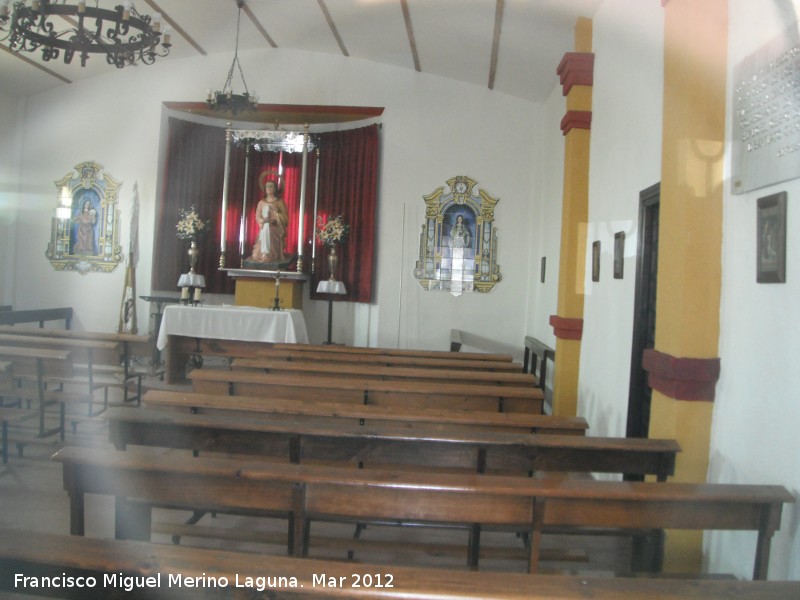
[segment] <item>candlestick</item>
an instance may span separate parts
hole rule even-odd
[[[201,301],[202,297],[202,290],[199,286],[194,289],[194,294],[193,298],[195,303],[199,303]]]
[[[181,300],[188,300],[189,296],[189,288],[190,287],[186,286],[181,288]]]

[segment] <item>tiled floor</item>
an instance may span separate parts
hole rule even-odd
[[[69,512],[68,497],[62,486],[61,465],[49,459],[61,445],[56,438],[25,447],[23,458],[16,456],[13,446],[8,464],[0,466],[0,521],[3,525],[33,531],[69,533]],[[369,526],[359,537],[366,542],[357,547],[352,560],[375,563],[402,563],[458,569],[465,568],[467,532],[445,529],[382,527]],[[286,522],[226,515],[207,516],[195,527],[204,534],[225,532],[215,538],[205,537],[182,538],[180,544],[221,547],[268,554],[285,554],[285,545],[273,542],[285,538]],[[547,562],[542,565],[543,571],[612,573],[627,569],[630,560],[629,541],[621,538],[550,536],[545,538],[543,547],[565,551],[580,551],[585,559],[577,562]],[[524,572],[525,567],[523,541],[512,533],[483,533],[482,546],[496,557],[481,558],[481,569]],[[348,560],[348,551],[340,543],[353,535],[353,525],[315,523],[312,530],[311,549],[312,556],[341,560]],[[113,538],[113,498],[89,495],[86,500],[86,536]],[[93,421],[80,424],[76,433],[67,432],[66,444],[111,448],[103,419],[98,418]],[[154,513],[154,543],[173,543],[170,529],[183,523],[190,513],[156,509]],[[425,542],[432,545],[429,551],[421,552],[417,548],[409,552],[390,550],[373,542],[401,539],[405,542]],[[163,386],[157,379],[150,385]],[[261,543],[264,539],[274,543]]]

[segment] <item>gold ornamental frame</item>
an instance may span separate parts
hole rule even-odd
[[[494,224],[494,211],[499,199],[491,197],[484,189],[476,190],[477,182],[464,174],[446,180],[446,186],[441,186],[423,198],[426,206],[425,222],[422,226],[419,247],[419,259],[416,263],[414,275],[425,290],[446,290],[455,295],[474,291],[485,293],[490,292],[502,278],[497,260],[497,229]]]
[[[92,161],[77,164],[72,172],[54,182],[58,192],[58,199],[51,227],[51,239],[47,247],[46,256],[56,271],[76,271],[83,275],[90,272],[112,272],[123,260],[122,248],[119,242],[119,220],[118,197],[121,184],[104,171],[103,166]]]

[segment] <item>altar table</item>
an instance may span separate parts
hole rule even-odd
[[[244,306],[171,306],[165,307],[157,340],[157,348],[163,351],[166,347],[167,361],[167,382],[174,382],[183,378],[180,373],[185,359],[180,356],[186,352],[186,344],[181,342],[184,337],[195,341],[198,348],[202,340],[220,340],[255,343],[308,343],[307,331],[302,312],[294,309],[278,311]]]

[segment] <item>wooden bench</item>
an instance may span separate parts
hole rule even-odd
[[[129,444],[190,450],[275,456],[293,463],[347,463],[361,467],[396,465],[470,470],[476,472],[527,474],[541,471],[604,472],[628,475],[654,475],[661,482],[674,473],[675,458],[681,447],[673,440],[518,434],[466,431],[453,425],[376,423],[366,426],[344,422],[315,425],[300,421],[277,423],[269,419],[217,414],[213,415],[167,412],[162,410],[113,408],[106,413],[110,440],[118,450],[124,450]]]
[[[545,406],[552,407],[552,389],[548,387],[547,382],[550,365],[554,366],[555,360],[555,350],[537,339],[530,336],[525,336],[524,345],[523,372],[533,374],[537,379],[538,385],[544,393],[545,401]]]
[[[140,401],[142,373],[135,373],[130,370],[126,355],[128,342],[123,339],[127,334],[100,334],[96,336],[81,334],[75,336],[71,331],[61,331],[50,333],[51,330],[40,330],[47,333],[32,333],[39,330],[24,329],[25,333],[14,332],[0,331],[0,344],[7,345],[43,348],[64,349],[72,352],[75,372],[70,381],[63,383],[82,385],[91,391],[104,390],[104,404],[107,404],[109,388],[122,388],[124,392],[124,401]],[[135,395],[129,397],[129,385],[132,381],[136,388]]]
[[[307,350],[290,349],[293,344],[288,345],[289,349],[275,348],[273,344],[245,341],[199,338],[170,335],[165,351],[166,361],[166,376],[168,384],[185,380],[184,368],[190,357],[194,357],[193,363],[203,363],[197,357],[216,356],[230,359],[239,358],[275,358],[292,361],[317,361],[335,363],[355,363],[394,366],[408,366],[412,367],[521,372],[521,366],[517,363],[507,361],[475,360],[458,358],[459,352],[445,358],[433,358],[414,356],[401,356],[361,354],[318,350],[324,346],[311,347]]]
[[[23,587],[15,575],[45,577],[93,577],[97,587],[59,588],[58,595],[69,600],[107,600],[111,598],[154,596],[194,600],[200,595],[207,600],[252,600],[256,598],[318,598],[371,599],[424,598],[430,600],[485,600],[490,597],[505,600],[586,600],[641,600],[645,598],[668,598],[672,600],[783,600],[800,596],[800,581],[752,581],[587,577],[458,571],[361,563],[357,564],[181,546],[151,544],[139,541],[98,539],[4,528],[0,530],[0,592],[50,597],[54,590],[43,587]],[[115,576],[121,585],[124,577],[138,577],[143,586],[130,593],[104,584],[106,576]],[[213,587],[170,586],[170,579],[196,577],[202,574],[213,580]]]
[[[277,343],[272,346],[277,350],[302,351],[332,355],[356,355],[402,357],[412,357],[432,359],[442,359],[472,361],[505,362],[513,362],[513,357],[509,354],[472,352],[460,352],[433,350],[400,349],[335,345],[322,345]]]
[[[58,433],[64,438],[64,419],[65,403],[73,398],[57,394],[48,389],[48,384],[73,375],[73,366],[71,352],[64,350],[7,346],[0,346],[0,361],[12,363],[14,380],[18,382],[14,389],[15,398],[38,402],[38,437],[42,438]],[[59,405],[59,425],[51,429],[46,428],[46,406]]]
[[[153,342],[152,336],[147,336],[125,333],[117,333],[52,329],[44,329],[25,327],[0,326],[0,341],[3,335],[22,336],[32,336],[38,338],[51,338],[63,340],[81,340],[90,342],[95,341],[118,345],[114,347],[103,344],[98,348],[99,352],[94,351],[90,354],[85,345],[69,348],[87,353],[85,362],[92,362],[94,374],[108,386],[122,388],[124,393],[123,402],[135,401],[139,403],[141,399],[142,373],[137,371],[133,365],[134,357],[139,356],[150,356]],[[131,396],[128,387],[132,382],[135,386],[135,391]]]
[[[353,377],[347,378],[321,376],[306,377],[301,374],[279,374],[213,369],[193,370],[189,375],[195,391],[211,393],[229,393],[233,395],[260,395],[291,399],[319,399],[329,401],[383,405],[450,408],[456,410],[495,410],[499,412],[522,412],[538,414],[542,413],[543,397],[541,390],[528,386],[497,385],[474,383],[396,380],[379,380]]]
[[[433,408],[416,409],[412,407],[384,406],[328,402],[316,400],[291,400],[253,396],[229,396],[225,394],[211,394],[157,390],[149,390],[144,397],[144,405],[152,407],[167,407],[205,413],[252,413],[265,416],[276,422],[302,419],[312,424],[334,421],[351,421],[362,425],[375,422],[397,422],[402,424],[425,423],[437,423],[457,425],[466,430],[489,431],[503,431],[525,433],[547,433],[563,435],[584,435],[589,426],[583,417],[561,417],[522,413],[501,413],[494,411],[457,411]]]
[[[2,458],[2,463],[6,464],[8,460],[8,426],[10,422],[15,421],[23,416],[22,412],[14,408],[6,408],[5,399],[10,398],[14,404],[18,404],[19,400],[16,395],[16,388],[13,373],[13,364],[9,361],[0,361],[0,454]]]
[[[0,325],[14,325],[24,323],[39,322],[39,327],[43,328],[45,322],[57,320],[64,320],[65,329],[69,330],[71,326],[71,321],[73,317],[73,309],[70,307],[63,308],[24,310],[6,310],[0,311]]]
[[[152,506],[286,516],[290,522],[290,552],[299,557],[308,555],[311,521],[324,520],[434,524],[472,528],[474,524],[528,531],[530,536],[529,572],[537,572],[542,532],[549,527],[599,527],[712,530],[746,530],[758,532],[753,579],[766,579],[771,539],[780,526],[783,504],[795,501],[783,486],[623,482],[564,479],[534,479],[519,477],[326,467],[233,459],[169,455],[155,461],[152,452],[65,447],[52,457],[62,463],[64,487],[70,497],[70,534],[84,535],[84,497],[87,492],[115,496],[115,537],[150,540]],[[472,539],[469,548],[470,564],[477,566],[478,540]]]
[[[409,380],[447,381],[483,383],[499,385],[518,385],[538,387],[538,382],[534,376],[521,372],[453,369],[378,365],[357,363],[333,363],[318,360],[308,361],[296,360],[290,361],[266,358],[235,358],[231,364],[232,370],[256,370],[271,373],[301,373],[307,376],[324,375],[329,376],[350,377],[355,376],[374,379],[391,380],[403,379]]]

